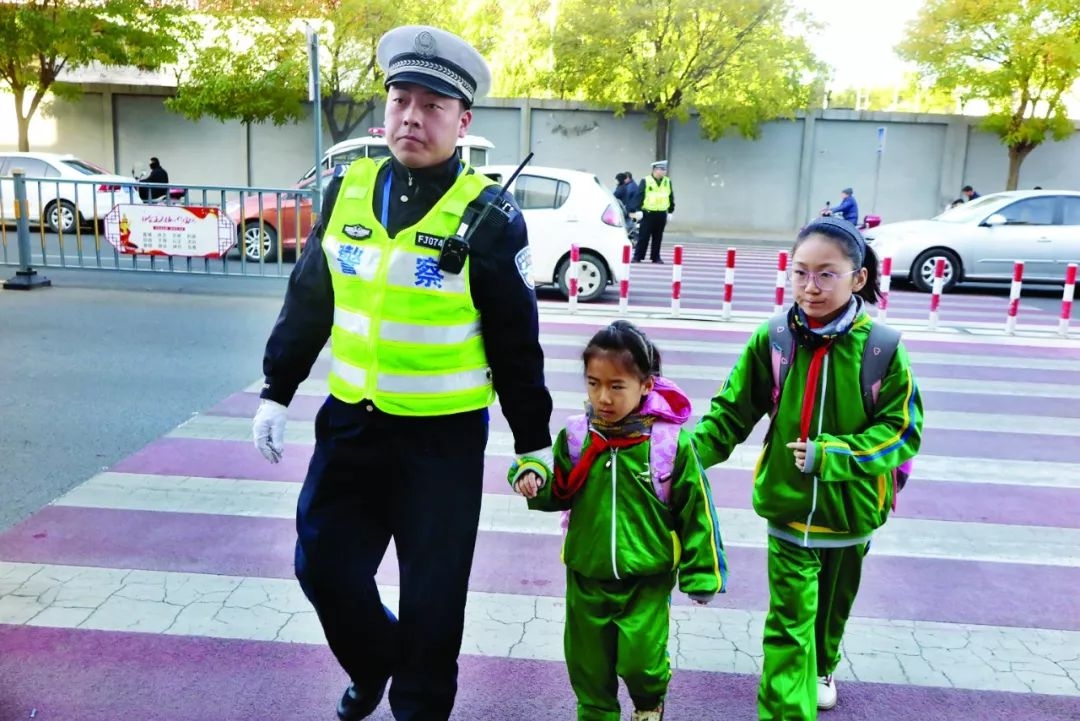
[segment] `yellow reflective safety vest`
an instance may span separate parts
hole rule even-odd
[[[667,212],[670,206],[672,192],[670,179],[665,175],[658,183],[654,176],[650,175],[645,178],[645,191],[642,205],[642,209],[646,211],[652,211]]]
[[[492,181],[464,166],[450,189],[417,224],[403,229],[392,238],[374,214],[372,200],[381,160],[360,159],[352,163],[342,181],[333,211],[325,228],[322,245],[331,274],[335,308],[331,334],[332,362],[328,380],[331,395],[349,404],[368,399],[385,413],[407,416],[431,416],[457,413],[488,407],[496,397],[481,335],[480,317],[471,297],[468,259],[460,275],[443,272],[438,267],[441,241],[456,232],[467,207]]]

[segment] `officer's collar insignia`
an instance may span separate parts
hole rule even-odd
[[[433,58],[437,53],[437,45],[435,39],[430,32],[425,30],[417,34],[414,41],[414,52],[418,55],[424,58]]]
[[[372,230],[359,224],[343,225],[342,232],[349,238],[355,240],[362,240],[371,236]]]
[[[423,233],[417,233],[415,237],[415,245],[421,247],[437,250],[441,249],[444,239],[439,237]]]

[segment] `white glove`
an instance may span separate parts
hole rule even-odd
[[[283,440],[287,416],[287,409],[284,405],[268,399],[263,399],[260,404],[253,420],[253,439],[256,447],[266,460],[272,463],[278,463],[283,455],[284,447]]]
[[[541,486],[553,475],[553,447],[548,447],[518,456],[512,464],[508,480],[512,486],[521,476],[530,471],[535,473],[541,478]]]

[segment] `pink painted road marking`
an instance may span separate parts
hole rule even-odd
[[[11,561],[225,575],[291,578],[294,535],[292,520],[231,516],[49,507],[0,536],[0,558]],[[1080,630],[1080,610],[1066,589],[1080,587],[1080,568],[879,556],[870,551],[855,615],[871,617],[1055,629]],[[565,570],[560,560],[561,536],[480,532],[470,584],[471,591],[536,596],[562,596],[565,591]],[[731,592],[713,601],[716,607],[766,610],[768,601],[765,550],[732,546],[726,552],[734,575]],[[398,585],[396,557],[391,549],[379,570],[379,583]],[[675,593],[672,600],[679,606],[689,603],[683,594]],[[521,548],[529,547],[529,563],[522,564]],[[723,509],[718,516],[723,527]]]
[[[113,721],[132,718],[141,721],[291,721],[333,717],[333,706],[347,681],[324,646],[26,627],[0,626],[0,677],[4,678],[4,692],[0,700],[0,719],[28,719],[33,708],[35,721]],[[1080,698],[1071,697],[844,682],[841,704],[829,714],[829,721],[889,721],[975,719],[982,721],[1062,721],[1080,716]],[[459,693],[453,719],[556,721],[574,717],[575,704],[563,663],[463,655],[460,661]],[[666,705],[672,718],[711,720],[719,718],[742,720],[756,718],[757,676],[676,670]],[[370,721],[393,721],[385,699]]]

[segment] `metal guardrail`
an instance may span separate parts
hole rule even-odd
[[[287,276],[293,265],[287,261],[300,252],[317,215],[311,187],[285,188],[134,183],[116,184],[89,176],[85,179],[27,177],[19,170],[0,180],[0,264],[19,267],[10,283],[23,287],[35,287],[24,279],[42,277],[34,271],[52,268],[235,275]],[[205,235],[216,223],[217,243],[209,249]]]

